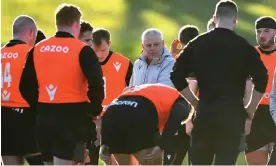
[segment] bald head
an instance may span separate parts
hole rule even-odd
[[[13,25],[13,34],[15,35],[19,35],[25,31],[27,30],[25,29],[34,29],[36,28],[36,24],[34,20],[30,17],[25,15],[21,15],[19,16],[14,20]]]
[[[25,15],[20,15],[14,20],[12,29],[13,37],[14,38],[16,38],[25,42],[28,44],[33,45],[35,42],[37,31],[37,27],[35,22],[34,19],[29,16]]]

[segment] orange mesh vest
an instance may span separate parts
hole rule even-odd
[[[114,52],[111,56],[107,63],[101,66],[103,72],[103,76],[105,92],[105,97],[102,104],[105,106],[109,104],[116,98],[121,94],[126,86],[126,84],[125,80],[129,65],[129,59],[128,59],[120,54]]]
[[[168,86],[159,84],[145,84],[143,85],[137,86],[126,91],[121,95],[124,96],[142,96],[146,98],[152,102],[155,106],[157,111],[159,123],[159,129],[160,133],[162,133],[166,123],[168,119],[173,105],[177,98],[179,98],[180,94],[177,90]]]
[[[26,62],[26,58],[28,53],[31,48],[29,45],[25,44],[19,44],[9,47],[3,47],[1,50],[1,63],[2,67],[1,82],[1,102],[2,102],[1,106],[10,107],[29,107],[28,103],[23,99],[19,90],[19,86],[20,80],[25,62]]]
[[[272,89],[272,84],[274,73],[274,72],[276,65],[276,53],[275,51],[269,55],[267,55],[261,52],[257,46],[256,48],[259,53],[260,53],[261,57],[262,60],[264,64],[268,71],[268,82],[265,93],[262,99],[260,104],[269,105],[270,99],[270,93]]]
[[[85,45],[85,44],[78,40],[74,38],[66,38],[50,37],[36,45],[34,51],[34,64],[38,81],[39,91],[39,102],[46,103],[69,103],[84,102],[88,101],[87,92],[87,80],[83,74],[80,66],[79,57],[80,52]]]

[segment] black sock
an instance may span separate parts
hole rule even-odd
[[[44,165],[42,158],[42,156],[41,155],[37,155],[35,156],[31,156],[26,158],[27,162],[30,164],[28,165]]]

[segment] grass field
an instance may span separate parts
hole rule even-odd
[[[237,165],[247,165],[245,159],[243,158],[245,158],[244,154],[241,154],[239,158],[238,159]],[[188,163],[188,161],[187,156],[184,160],[182,165],[187,165]],[[99,164],[100,165],[104,165],[104,164],[100,159]],[[25,165],[29,165],[26,161],[25,164]]]
[[[83,13],[83,18],[93,24],[94,27],[103,27],[109,29],[112,34],[112,49],[119,52],[128,57],[133,61],[138,57],[141,51],[141,34],[145,29],[153,27],[160,29],[164,34],[166,46],[169,46],[171,41],[176,38],[179,28],[186,24],[193,24],[199,27],[201,32],[206,31],[206,23],[213,16],[215,5],[218,0],[103,0],[28,0],[2,0],[2,13],[1,42],[2,46],[6,42],[11,39],[11,25],[15,17],[21,14],[26,14],[31,16],[36,20],[39,27],[45,32],[47,36],[53,35],[55,31],[54,18],[54,13],[56,6],[63,2],[70,3],[80,6]],[[255,39],[254,23],[257,18],[264,15],[270,15],[276,18],[276,0],[235,0],[239,7],[239,22],[235,31],[246,38],[254,45],[256,44]],[[242,165],[246,164],[242,154],[239,158],[238,164]]]
[[[132,0],[65,0],[2,0],[2,39],[1,41],[2,45],[11,38],[11,25],[14,18],[21,14],[26,14],[32,16],[37,22],[39,27],[45,32],[47,36],[53,35],[55,31],[54,18],[54,13],[56,6],[63,2],[76,4],[81,7],[83,14],[83,18],[91,23],[96,27],[103,27],[111,30],[113,44],[112,49],[117,51],[134,60],[139,56],[141,48],[141,34],[145,29],[153,27],[159,28],[164,34],[166,44],[169,46],[171,41],[176,37],[180,27],[186,24],[196,24],[203,33],[206,29],[206,22],[213,16],[215,5],[218,0]],[[253,44],[255,44],[254,23],[259,16],[266,15],[270,15],[276,17],[276,0],[236,0],[240,10],[239,21],[236,31],[240,34],[245,37]]]

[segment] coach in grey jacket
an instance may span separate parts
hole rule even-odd
[[[170,73],[174,64],[175,60],[171,55],[168,49],[164,47],[164,42],[162,33],[159,30],[155,29],[148,29],[142,33],[142,44],[143,50],[142,54],[135,62],[133,68],[133,72],[129,85],[129,87],[148,83],[159,83],[174,87],[173,84],[170,79]]]

